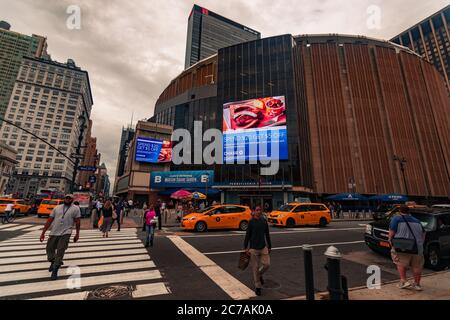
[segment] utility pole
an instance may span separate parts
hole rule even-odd
[[[400,169],[402,174],[404,186],[404,188],[407,196],[409,193],[406,179],[406,175],[405,173],[407,161],[405,157],[400,157],[396,155],[394,155],[393,159],[394,161],[398,161],[400,165]]]
[[[80,159],[81,151],[86,121],[84,111],[83,114],[79,116],[78,120],[80,121],[80,131],[78,139],[78,144],[76,150],[76,157],[74,167],[71,184],[71,192],[72,194],[75,190],[75,185],[76,177],[79,165],[80,165]]]

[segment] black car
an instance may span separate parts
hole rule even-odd
[[[376,220],[380,220],[384,219],[389,212],[397,206],[399,206],[399,204],[387,204],[385,203],[380,205],[374,210],[373,215],[373,219]]]
[[[432,269],[438,270],[443,267],[443,260],[450,257],[450,210],[436,209],[417,209],[410,209],[410,213],[421,222],[426,232],[426,238],[424,244],[424,253],[426,266]],[[391,250],[391,246],[388,240],[389,234],[389,227],[392,217],[398,214],[398,210],[394,210],[384,219],[367,224],[365,235],[365,242],[368,247],[374,251],[382,254],[389,255]]]

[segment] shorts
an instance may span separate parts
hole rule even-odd
[[[393,262],[397,265],[405,267],[418,268],[422,268],[424,265],[424,257],[423,255],[419,255],[404,253],[398,253],[394,250],[391,250],[391,255]]]

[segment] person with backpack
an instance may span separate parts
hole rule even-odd
[[[148,210],[145,212],[144,217],[146,229],[146,239],[145,246],[146,248],[150,246],[153,247],[154,239],[154,230],[155,232],[157,222],[156,213],[153,205],[150,205]]]
[[[396,264],[400,277],[400,282],[398,286],[401,289],[405,289],[410,288],[417,291],[422,291],[422,287],[420,285],[424,262],[424,250],[423,246],[426,234],[425,230],[419,220],[409,214],[409,206],[403,205],[399,208],[401,214],[392,218],[389,229],[389,240],[392,248],[391,253],[392,261]],[[414,277],[414,283],[411,284],[407,279],[407,269],[411,267]]]

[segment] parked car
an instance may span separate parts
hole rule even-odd
[[[29,214],[31,206],[24,200],[23,199],[5,198],[0,198],[0,212],[2,215],[5,211],[7,204],[11,203],[14,205],[15,215],[22,214],[26,216]]]
[[[194,230],[198,232],[203,232],[210,229],[238,229],[243,231],[247,230],[249,222],[251,218],[251,211],[248,206],[236,205],[217,205],[186,215],[183,219],[181,225],[184,230]]]
[[[291,203],[282,206],[277,210],[272,212],[268,217],[268,222],[276,226],[294,227],[300,225],[316,225],[324,227],[331,222],[331,214],[329,209],[324,204],[318,203]]]
[[[432,269],[438,270],[442,268],[443,259],[450,258],[450,210],[426,208],[413,208],[409,210],[412,215],[420,221],[426,232],[426,238],[424,244],[424,251],[426,266]],[[389,234],[389,227],[391,219],[396,215],[399,214],[399,210],[394,210],[384,219],[370,223],[366,226],[365,237],[365,242],[368,247],[374,251],[386,255],[390,255],[391,245],[388,240]]]

